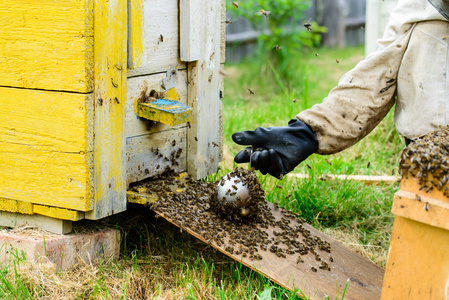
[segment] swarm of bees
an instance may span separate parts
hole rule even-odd
[[[246,258],[256,261],[263,260],[268,254],[283,258],[287,257],[292,261],[300,264],[304,263],[305,270],[331,270],[330,263],[334,260],[330,257],[331,247],[328,242],[312,234],[302,219],[277,205],[266,202],[263,198],[263,194],[253,170],[245,170],[236,168],[232,171],[237,175],[243,175],[243,180],[249,181],[252,189],[256,189],[256,198],[260,198],[252,209],[256,213],[243,217],[237,214],[231,218],[227,215],[222,215],[214,206],[217,185],[220,181],[214,183],[197,181],[188,176],[184,178],[184,183],[175,188],[173,184],[176,174],[169,170],[162,174],[138,183],[130,189],[134,191],[141,191],[145,190],[157,193],[159,200],[150,204],[154,210],[175,224],[183,230],[190,230],[202,237],[205,241],[224,250],[228,253],[239,258]],[[184,188],[183,192],[176,192],[180,188]]]
[[[434,189],[442,191],[445,196],[449,198],[449,190],[448,186],[449,178],[449,125],[444,125],[438,130],[427,134],[421,137],[414,139],[407,147],[403,149],[400,155],[399,174],[406,178],[410,176],[417,179],[420,186],[420,190],[430,193]]]

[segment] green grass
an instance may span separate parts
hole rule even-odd
[[[294,292],[288,291],[226,256],[155,215],[150,209],[137,205],[131,205],[126,212],[108,218],[109,226],[120,228],[123,234],[120,261],[102,261],[98,266],[81,266],[71,271],[54,273],[47,265],[31,265],[19,255],[10,268],[0,266],[0,299],[219,299],[302,299]],[[353,147],[338,154],[327,157],[312,155],[293,172],[309,174],[309,178],[300,180],[286,176],[280,181],[272,177],[258,174],[267,199],[300,214],[308,223],[341,241],[381,266],[385,264],[393,218],[390,212],[393,195],[399,185],[367,186],[361,183],[347,180],[320,180],[322,174],[369,174],[390,175],[392,170],[396,168],[398,154],[404,143],[394,130],[392,113],[367,137]],[[363,52],[361,47],[342,49],[319,49],[291,59],[288,63],[293,70],[295,80],[286,83],[279,77],[274,66],[262,59],[249,60],[237,65],[226,66],[226,70],[229,75],[225,80],[224,117],[224,161],[219,172],[208,177],[206,180],[215,181],[234,167],[233,157],[241,148],[230,140],[233,132],[244,130],[252,130],[259,126],[283,126],[300,111],[320,102],[336,84],[341,75],[350,69],[361,59]],[[255,95],[249,95],[248,88],[254,89]],[[329,158],[330,166],[324,159]]]

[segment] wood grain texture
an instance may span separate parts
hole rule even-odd
[[[73,210],[66,209],[55,207],[51,207],[43,205],[34,204],[33,207],[33,213],[53,218],[72,221],[76,221],[80,220],[84,218],[84,212],[81,212]]]
[[[399,216],[395,216],[390,245],[390,249],[388,261],[386,267],[381,299],[385,300],[394,299],[448,299],[448,281],[449,259],[449,231]]]
[[[215,147],[214,143],[218,145],[220,139],[219,135],[220,129],[219,116],[220,98],[219,100],[220,80],[220,56],[221,20],[221,0],[212,0],[210,1],[204,1],[202,6],[200,7],[201,11],[197,13],[202,30],[200,35],[201,39],[201,55],[199,60],[188,64],[188,106],[193,107],[191,127],[188,131],[188,172],[196,179],[202,178],[217,171],[219,160],[219,147]]]
[[[138,38],[130,40],[130,50],[135,57],[140,57],[129,64],[128,76],[130,77],[168,71],[170,69],[176,67],[180,69],[185,68],[185,64],[179,60],[179,31],[178,8],[178,0],[143,0],[143,4],[139,4],[144,10],[133,9],[134,5],[131,5],[131,20],[137,20],[132,25],[130,31],[133,37],[139,32],[139,28],[142,28],[142,36]],[[138,19],[141,20],[142,24],[137,24]]]
[[[40,1],[26,0],[0,1],[0,75],[0,86],[4,86],[88,93],[92,91],[93,71],[93,21],[91,12],[93,0],[82,1],[78,0],[44,0]]]
[[[176,129],[127,138],[126,141],[126,166],[127,184],[145,179],[162,173],[168,167],[178,172],[186,171],[186,127]]]
[[[232,254],[225,250],[225,245],[230,243],[226,240],[221,248],[212,241],[208,241],[198,234],[188,228],[181,228],[199,239],[246,266],[262,274],[269,279],[290,290],[299,289],[298,296],[302,292],[309,299],[323,299],[327,296],[331,299],[339,299],[343,293],[346,283],[348,283],[344,299],[358,300],[363,299],[380,299],[384,270],[358,254],[351,251],[342,244],[307,224],[303,224],[303,227],[310,231],[311,235],[316,236],[331,244],[331,253],[319,251],[320,256],[328,262],[331,255],[333,258],[330,271],[318,269],[319,264],[312,255],[301,256],[305,262],[297,263],[296,258],[289,255],[284,259],[269,251],[259,250],[258,253],[264,258],[260,260],[252,260],[241,255]],[[283,213],[272,204],[268,203],[274,217],[280,222]],[[267,233],[274,239],[273,228],[268,228]],[[159,214],[170,222],[178,226],[175,222],[160,213]],[[297,221],[291,221],[290,226],[298,225]],[[310,271],[313,265],[317,268],[317,272]],[[233,247],[238,249],[238,243]]]
[[[90,194],[88,181],[89,177],[88,170],[89,144],[92,140],[91,133],[87,130],[89,105],[92,101],[92,95],[71,93],[42,91],[11,88],[0,88],[0,114],[2,118],[0,125],[0,190],[0,197],[28,202],[37,203],[84,211],[89,209]]]
[[[151,91],[162,92],[161,81],[166,77],[166,73],[161,73],[157,74],[128,78],[127,85],[127,95],[125,107],[125,121],[124,128],[126,138],[140,135],[168,130],[172,127],[168,125],[157,123],[153,124],[147,120],[143,119],[137,117],[134,106],[135,106],[137,100],[143,96],[148,97]],[[186,105],[187,103],[187,70],[177,70],[177,82],[176,87],[167,92],[167,98],[169,99],[176,100]],[[174,126],[173,128],[185,127],[185,124],[180,126]]]
[[[57,219],[39,215],[27,215],[23,214],[0,211],[0,226],[10,227],[14,227],[23,225],[27,224],[28,225],[40,227],[41,229],[50,231],[50,232],[58,234],[66,234],[72,232],[72,221],[64,220]]]
[[[94,145],[93,172],[94,200],[91,206],[92,210],[85,214],[87,219],[98,219],[126,210],[126,181],[125,158],[124,111],[126,96],[127,72],[127,2],[115,0],[108,1],[94,0],[94,26],[95,30],[94,41],[95,46],[94,53],[95,85],[94,89],[95,103],[94,130],[95,134]]]
[[[181,61],[191,62],[196,61],[200,58],[201,46],[201,26],[204,25],[200,23],[200,15],[203,11],[202,10],[205,1],[203,0],[192,1],[188,0],[180,0],[180,47],[180,57]]]

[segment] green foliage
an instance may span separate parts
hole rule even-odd
[[[298,53],[303,53],[305,48],[313,48],[319,46],[321,42],[321,33],[326,32],[326,28],[318,25],[316,22],[310,22],[310,30],[306,29],[302,24],[304,19],[304,12],[310,6],[310,1],[304,0],[282,0],[278,1],[260,0],[247,0],[238,2],[239,9],[229,2],[227,9],[233,18],[243,17],[249,21],[253,28],[261,32],[258,41],[257,56],[261,59],[268,58],[278,70],[282,79],[288,80],[292,78],[294,74],[290,72],[290,68],[288,68],[292,58],[296,57]],[[266,15],[260,12],[265,11]]]

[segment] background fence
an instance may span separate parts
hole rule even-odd
[[[365,24],[366,0],[311,0],[311,6],[306,12],[303,19],[305,21],[311,20],[316,21],[319,25],[326,26],[329,31],[323,35],[323,46],[342,47],[349,45],[356,45],[363,44],[365,40]],[[243,19],[239,19],[228,25],[226,32],[226,39],[227,43],[226,54],[227,61],[232,62],[238,61],[243,57],[253,52],[256,46],[256,41],[260,32],[253,29],[247,20]],[[303,26],[303,24],[298,24],[298,26]]]

